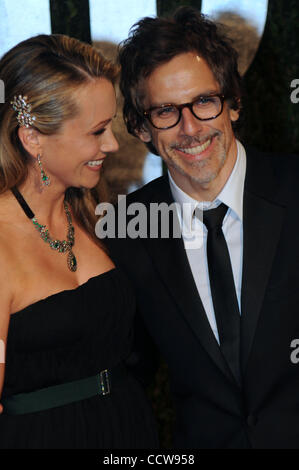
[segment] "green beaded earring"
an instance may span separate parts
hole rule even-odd
[[[41,161],[41,157],[39,153],[37,156],[37,158],[40,170],[41,176],[41,182],[43,186],[49,186],[50,184],[50,179],[45,173],[43,169]]]

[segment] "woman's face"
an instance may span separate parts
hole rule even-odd
[[[102,78],[90,83],[79,87],[74,92],[74,98],[79,109],[79,113],[72,119],[66,121],[59,132],[50,136],[40,135],[40,139],[42,150],[42,162],[45,172],[50,178],[52,183],[64,190],[71,186],[76,187],[93,188],[99,181],[102,163],[108,153],[118,151],[118,144],[112,131],[112,120],[116,113],[116,101],[114,88],[110,81]]]

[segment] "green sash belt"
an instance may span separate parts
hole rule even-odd
[[[58,407],[93,397],[97,395],[102,396],[110,395],[112,389],[118,381],[122,380],[127,375],[125,365],[121,364],[109,370],[104,370],[94,376],[75,381],[48,387],[33,392],[17,394],[0,400],[4,409],[2,413],[12,415],[18,415],[37,412]]]

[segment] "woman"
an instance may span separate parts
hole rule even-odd
[[[89,45],[61,35],[41,35],[22,42],[7,53],[0,62],[0,77],[5,83],[6,103],[0,106],[0,339],[6,343],[6,362],[0,365],[0,392],[3,411],[0,417],[0,448],[148,448],[156,446],[156,436],[151,412],[141,389],[124,368],[123,362],[129,354],[134,300],[127,280],[115,266],[95,236],[95,206],[98,201],[96,187],[99,182],[102,164],[108,152],[117,151],[118,145],[112,132],[112,120],[116,113],[116,102],[113,84],[117,75],[117,69]]]

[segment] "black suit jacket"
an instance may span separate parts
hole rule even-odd
[[[243,384],[241,389],[231,375],[210,327],[194,282],[184,248],[182,239],[169,238],[117,239],[108,240],[108,246],[112,257],[127,273],[135,287],[140,318],[169,366],[171,387],[177,415],[175,438],[175,446],[181,448],[299,448],[299,365],[291,361],[291,341],[299,337],[299,236],[299,157],[282,155],[265,155],[247,148],[247,164],[243,204],[244,224],[243,268],[241,302],[241,349]],[[150,203],[173,202],[167,176],[163,176],[127,197],[127,203],[142,202],[148,209]]]

